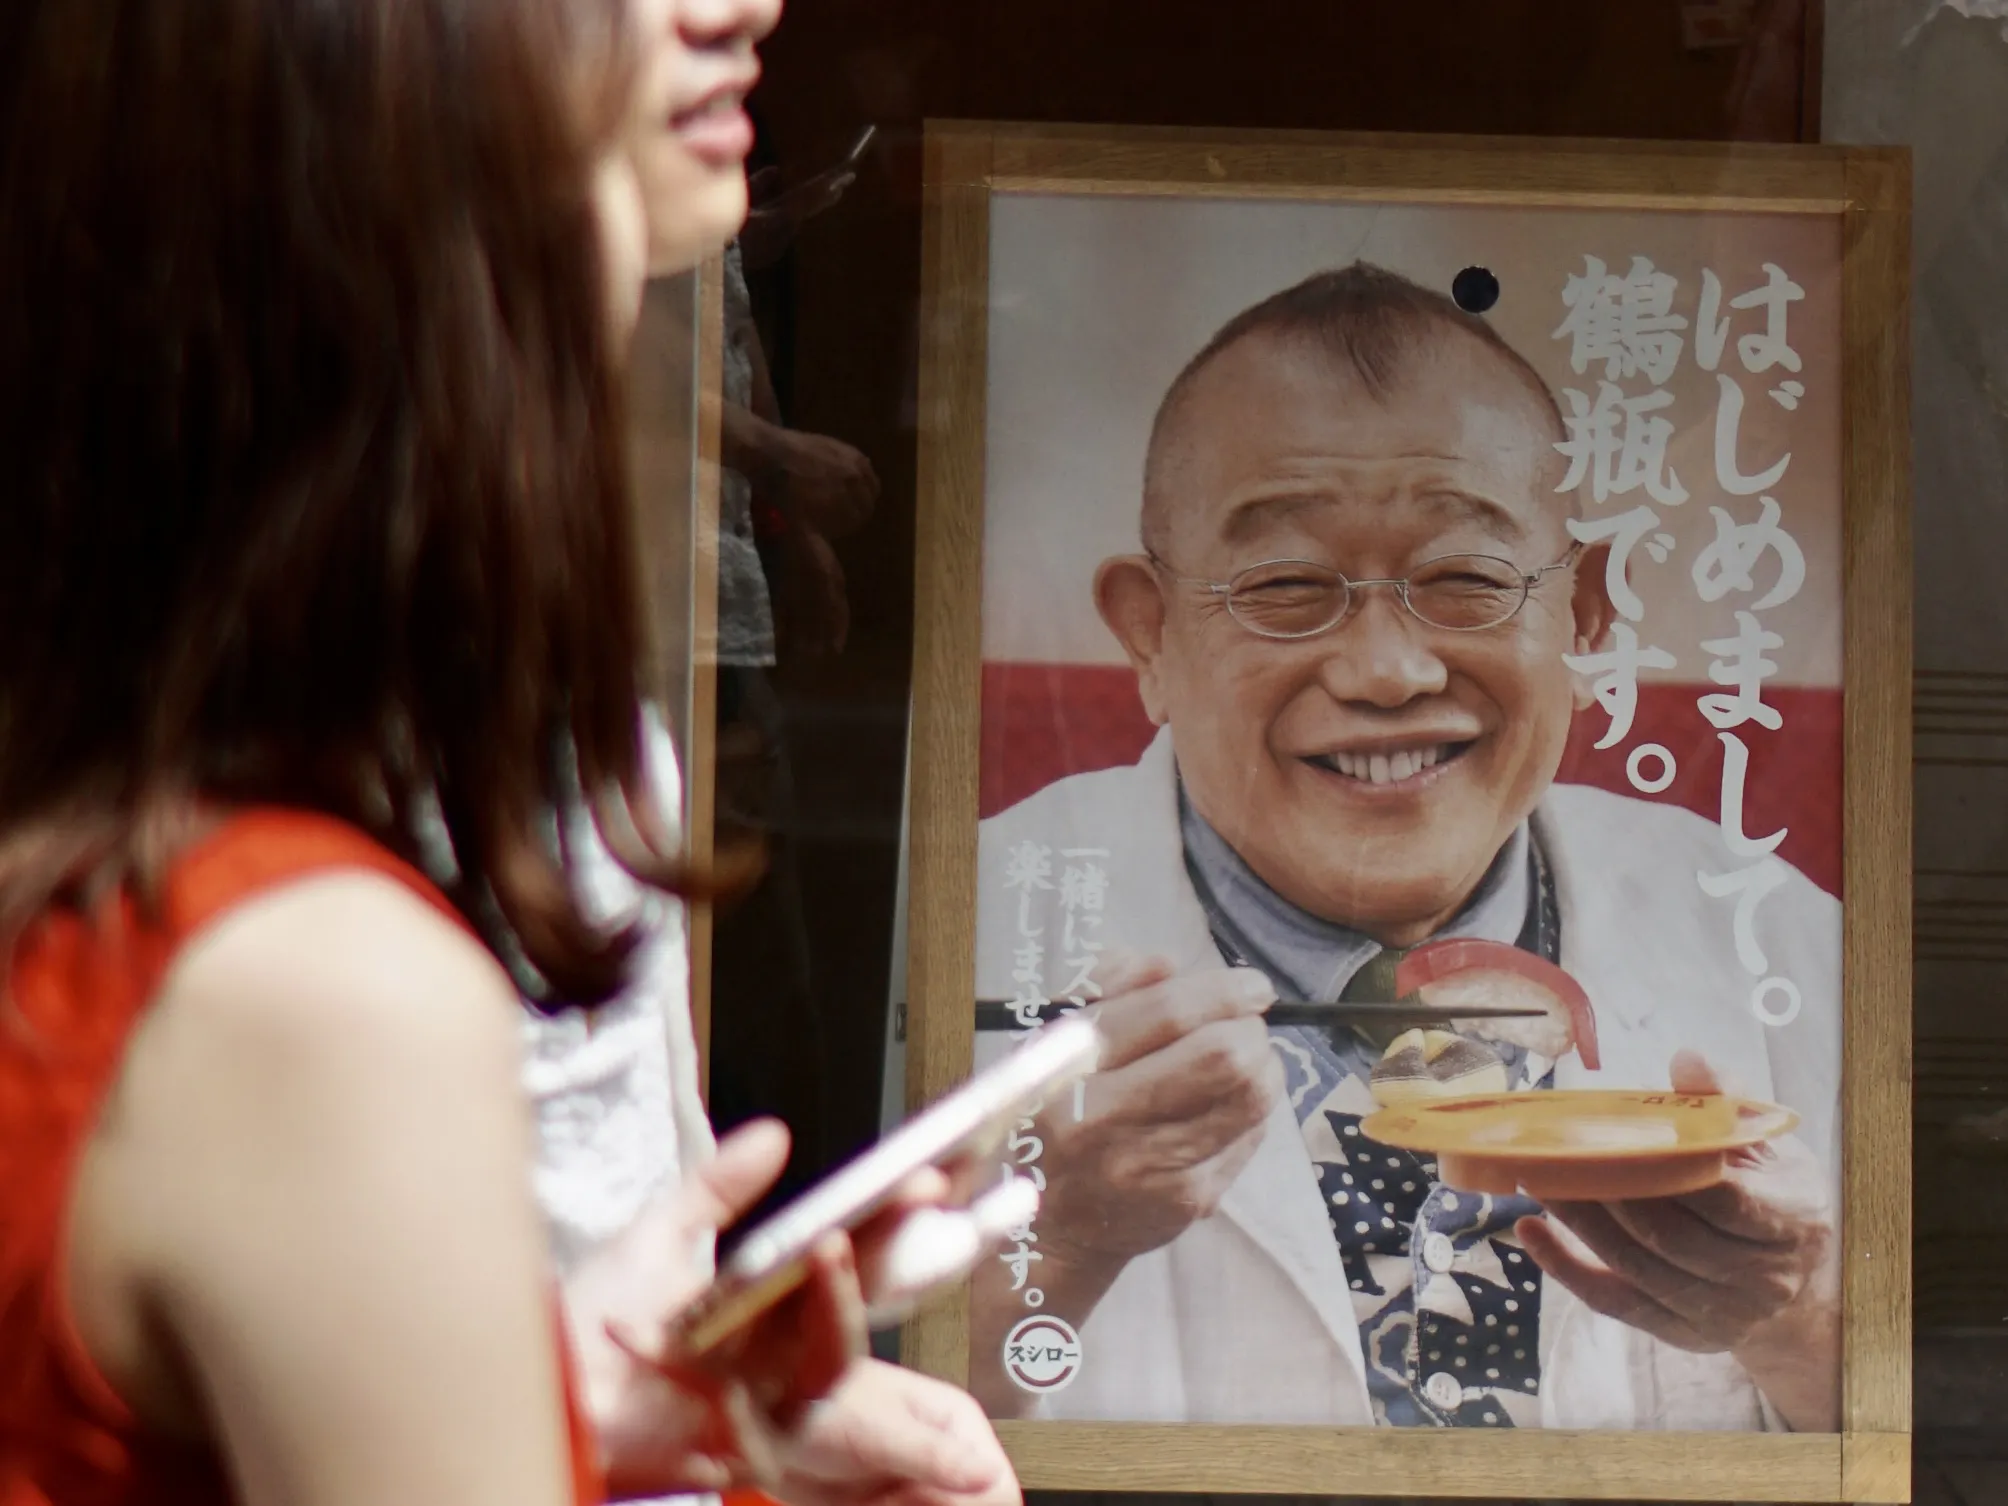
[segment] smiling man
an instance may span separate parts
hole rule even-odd
[[[1782,1029],[1756,1019],[1725,916],[1694,881],[1725,862],[1715,827],[1679,809],[1554,783],[1573,717],[1591,699],[1564,659],[1597,651],[1611,626],[1601,553],[1572,543],[1555,400],[1537,373],[1481,320],[1396,274],[1359,264],[1309,279],[1238,316],[1193,360],[1164,397],[1148,448],[1138,552],[1102,562],[1094,591],[1160,734],[1135,766],[1068,778],[982,824],[978,995],[1009,998],[1034,976],[1054,996],[1078,971],[1066,941],[1090,867],[1105,939],[1133,956],[1104,968],[1106,1061],[1080,1104],[1045,1114],[1026,1140],[1048,1185],[1035,1239],[976,1283],[974,1386],[997,1413],[1035,1406],[989,1358],[1033,1311],[1076,1327],[1083,1351],[1077,1379],[1035,1404],[1043,1416],[1106,1419],[1705,1429],[1838,1426],[1838,1342],[1833,1127],[1838,1088],[1839,906],[1796,872],[1765,901],[1763,945],[1802,988],[1804,1008]],[[1796,1108],[1800,1131],[1757,1152],[1721,1186],[1688,1198],[1547,1207],[1443,1187],[1431,1162],[1360,1135],[1385,1037],[1264,1021],[1272,999],[1386,999],[1406,950],[1450,936],[1515,946],[1571,974],[1589,995],[1601,1051],[1493,1042],[1516,1090],[1595,1085],[1742,1091]],[[1049,855],[1048,886],[1005,883],[1029,852]],[[986,1031],[980,1057],[1009,1040]]]

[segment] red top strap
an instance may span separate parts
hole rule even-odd
[[[170,939],[177,945],[240,902],[280,885],[328,870],[365,869],[388,877],[413,891],[459,925],[466,926],[460,914],[429,879],[355,826],[311,811],[263,808],[237,814],[195,844],[176,862],[167,879],[163,920]]]

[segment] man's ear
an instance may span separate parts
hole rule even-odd
[[[1606,574],[1610,550],[1608,544],[1597,544],[1585,549],[1576,562],[1572,603],[1573,654],[1579,656],[1597,653],[1608,645],[1612,625],[1617,615],[1606,585]],[[1576,675],[1575,698],[1578,709],[1586,708],[1594,701],[1587,678]]]
[[[1169,720],[1161,669],[1163,657],[1166,605],[1157,573],[1147,558],[1138,554],[1106,558],[1097,569],[1094,582],[1095,602],[1100,615],[1123,649],[1137,675],[1139,691],[1153,725],[1162,727]]]

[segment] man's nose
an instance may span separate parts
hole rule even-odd
[[[782,8],[781,0],[677,0],[677,23],[686,42],[693,46],[715,46],[732,43],[755,43],[769,35],[778,23]]]
[[[1420,697],[1442,692],[1447,686],[1448,669],[1429,641],[1431,630],[1408,611],[1393,587],[1376,587],[1356,594],[1347,617],[1319,641],[1325,650],[1320,666],[1320,681],[1335,699],[1393,709]]]

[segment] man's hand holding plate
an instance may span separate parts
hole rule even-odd
[[[1522,1219],[1518,1229],[1529,1255],[1592,1309],[1685,1350],[1733,1353],[1791,1426],[1809,1432],[1838,1427],[1838,1237],[1828,1182],[1809,1148],[1790,1135],[1736,1155],[1723,1183],[1688,1196],[1599,1203],[1551,1202],[1544,1219]],[[1671,1086],[1680,1093],[1720,1093],[1717,1075],[1699,1056],[1683,1052],[1674,1058]]]

